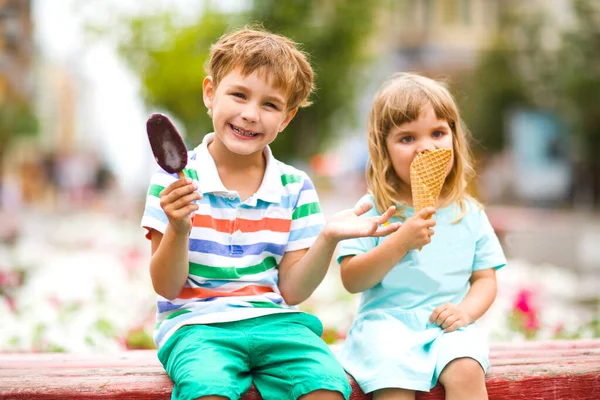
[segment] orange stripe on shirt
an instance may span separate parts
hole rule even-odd
[[[200,298],[223,297],[250,296],[255,295],[259,295],[267,293],[272,293],[274,292],[272,288],[268,286],[249,285],[231,292],[225,292],[200,288],[190,288],[186,287],[182,289],[177,298],[184,299]]]
[[[291,227],[291,220],[285,219],[279,219],[265,218],[258,220],[237,219],[237,221],[233,221],[224,219],[217,219],[213,218],[209,215],[200,215],[196,214],[193,218],[193,226],[197,227],[214,229],[220,232],[227,233],[232,233],[234,230],[234,222],[237,222],[236,230],[239,230],[243,232],[257,232],[262,230],[266,230],[276,232],[289,232]]]

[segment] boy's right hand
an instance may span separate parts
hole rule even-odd
[[[188,234],[192,228],[191,214],[200,207],[193,202],[202,198],[201,194],[196,192],[197,186],[190,178],[186,178],[177,180],[165,188],[160,194],[160,204],[166,215],[172,228],[178,233]]]
[[[393,234],[400,241],[402,246],[407,252],[414,249],[420,249],[431,242],[431,237],[434,233],[433,227],[436,225],[436,221],[431,217],[437,210],[433,207],[426,207],[417,214],[405,220],[397,232]]]

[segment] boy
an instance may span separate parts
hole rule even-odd
[[[309,297],[325,276],[337,242],[349,237],[386,235],[397,229],[397,225],[379,226],[390,218],[392,210],[376,220],[357,218],[371,207],[366,205],[339,213],[325,226],[313,184],[306,174],[275,159],[268,146],[291,121],[299,108],[309,104],[307,99],[313,88],[313,72],[304,54],[287,38],[264,31],[245,28],[222,36],[212,47],[203,86],[203,100],[213,120],[214,133],[207,135],[199,146],[189,153],[184,181],[159,169],[152,179],[142,222],[152,243],[150,271],[154,289],[158,295],[157,326],[154,337],[159,350],[158,357],[174,382],[172,399],[239,399],[247,390],[253,381],[264,399],[349,399],[350,388],[344,371],[321,339],[322,325],[316,317],[299,311],[295,306]]]

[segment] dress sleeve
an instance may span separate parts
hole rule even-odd
[[[322,213],[318,197],[314,186],[311,180],[306,174],[302,174],[301,186],[298,195],[296,203],[293,209],[289,237],[285,252],[292,251],[308,248],[312,245],[325,225],[325,219]]]
[[[338,252],[337,261],[339,264],[344,257],[358,255],[364,253],[377,246],[378,242],[378,237],[363,237],[361,238],[355,238],[342,241]],[[366,202],[370,202],[374,205],[370,210],[361,216],[361,218],[369,218],[375,216],[381,215],[378,211],[373,198],[369,195],[366,195],[357,202],[356,205],[365,203]]]
[[[150,230],[153,229],[162,233],[165,232],[168,220],[166,215],[160,205],[160,192],[166,187],[177,180],[178,178],[176,174],[169,174],[159,167],[156,172],[152,175],[147,193],[143,216],[142,215],[141,226],[146,230],[145,237],[150,240]]]
[[[480,213],[479,229],[479,234],[476,242],[474,262],[473,263],[473,271],[482,270],[492,268],[498,269],[506,265],[506,259],[499,240],[495,233],[493,228],[485,212],[482,210],[478,212]]]

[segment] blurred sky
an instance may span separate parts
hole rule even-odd
[[[84,82],[83,87],[77,87],[78,133],[91,142],[87,145],[99,146],[99,152],[118,175],[121,184],[130,188],[145,188],[154,166],[145,131],[145,122],[148,112],[140,99],[137,79],[117,56],[115,46],[109,40],[90,42],[85,40],[84,29],[86,21],[110,23],[116,15],[155,11],[169,8],[176,8],[189,18],[193,18],[205,3],[201,0],[107,0],[99,1],[77,0],[33,0],[34,35],[38,51],[45,63],[67,67],[77,78],[77,83]],[[243,1],[218,2],[220,6],[231,7],[239,6]]]

